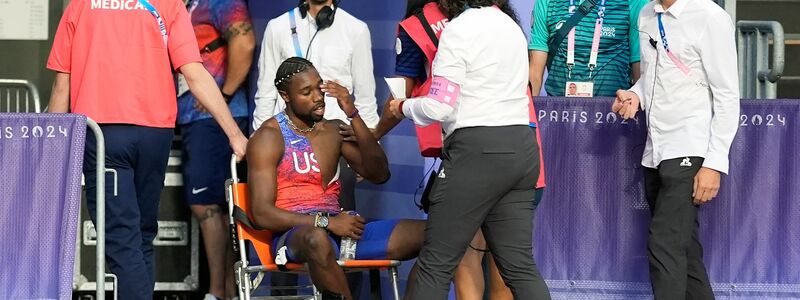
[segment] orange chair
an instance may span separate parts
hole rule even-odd
[[[273,240],[271,231],[254,229],[250,217],[250,206],[246,183],[239,182],[236,166],[236,159],[235,154],[231,160],[231,170],[232,178],[226,182],[226,195],[228,204],[230,224],[233,236],[234,251],[239,253],[239,260],[234,264],[236,281],[240,300],[251,300],[251,294],[260,284],[265,272],[306,273],[307,269],[304,264],[288,263],[280,268],[275,262],[271,249]],[[397,269],[401,262],[396,260],[350,260],[346,261],[338,261],[339,266],[343,268],[345,272],[360,272],[377,269],[382,270],[388,270],[395,300],[400,300]],[[245,242],[250,242],[254,249],[262,265],[254,266],[249,265],[247,249]],[[320,294],[312,282],[313,295],[309,295],[310,299],[322,299]],[[256,279],[251,279],[251,274],[256,274]],[[296,289],[300,289],[305,287],[291,287]],[[276,297],[268,297],[269,300]]]

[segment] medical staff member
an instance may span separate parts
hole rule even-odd
[[[158,232],[157,215],[177,113],[176,97],[172,69],[184,75],[190,90],[220,125],[235,153],[244,156],[247,141],[234,120],[215,81],[202,65],[197,43],[184,3],[178,0],[100,1],[74,0],[68,4],[57,30],[46,68],[57,72],[51,97],[48,112],[83,114],[100,124],[105,140],[106,168],[116,171],[106,176],[106,257],[110,271],[118,277],[118,294],[121,299],[153,299],[155,276],[153,240]],[[92,221],[96,220],[96,182],[95,163],[97,155],[96,138],[90,131],[87,135],[84,160],[87,203]]]
[[[427,95],[406,100],[391,100],[389,109],[397,118],[408,117],[421,126],[441,121],[445,139],[442,154],[443,160],[431,193],[429,216],[426,226],[425,245],[418,259],[419,272],[407,296],[411,299],[445,299],[456,267],[477,230],[482,228],[490,249],[497,259],[503,279],[510,287],[516,299],[549,299],[549,292],[535,265],[532,253],[532,224],[536,183],[539,173],[539,153],[534,131],[529,126],[528,69],[525,37],[507,1],[460,0],[439,3],[451,21],[441,34],[438,51],[433,63],[431,86]]]

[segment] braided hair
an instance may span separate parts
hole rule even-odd
[[[275,85],[278,91],[288,92],[288,89],[292,78],[297,74],[305,71],[314,68],[313,64],[309,61],[303,58],[299,57],[291,57],[282,62],[277,71],[275,78]]]

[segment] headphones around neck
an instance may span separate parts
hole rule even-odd
[[[332,26],[335,17],[336,9],[337,11],[341,0],[334,0],[333,3],[334,7],[326,6],[322,7],[318,13],[315,20],[317,26],[317,30],[322,30]],[[309,6],[307,0],[301,3],[300,8],[301,15],[304,19],[308,12]]]

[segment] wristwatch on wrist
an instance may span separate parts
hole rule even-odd
[[[315,227],[320,228],[327,229],[327,228],[329,224],[329,214],[327,213],[320,212],[315,215],[314,225]]]

